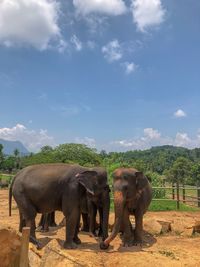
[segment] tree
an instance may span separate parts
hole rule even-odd
[[[20,159],[20,153],[18,149],[15,149],[13,153],[14,153],[15,161],[15,167],[16,169],[20,169],[20,162],[21,164]]]
[[[3,146],[4,145],[0,144],[0,168],[1,170],[4,159],[3,150]]]
[[[191,169],[192,183],[195,185],[200,186],[200,162],[193,164]]]
[[[186,158],[182,157],[178,157],[180,158],[177,158],[172,167],[170,170],[170,175],[172,178],[174,183],[175,182],[176,182],[185,184],[188,180],[191,174],[191,161]]]
[[[43,146],[41,149],[41,153],[48,153],[53,151],[53,148],[51,146],[45,145],[47,146]]]

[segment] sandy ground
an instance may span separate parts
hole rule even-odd
[[[121,247],[121,240],[118,236],[113,242],[108,251],[100,251],[98,241],[91,237],[89,237],[87,233],[80,233],[79,236],[82,242],[78,249],[74,250],[64,250],[62,247],[65,235],[65,228],[61,227],[51,228],[50,233],[37,233],[37,236],[43,245],[43,249],[37,252],[40,257],[45,254],[50,243],[52,243],[51,249],[54,249],[64,257],[72,257],[71,259],[74,264],[69,266],[95,266],[115,267],[144,266],[165,267],[172,266],[176,267],[183,266],[200,266],[200,235],[196,234],[191,237],[186,234],[181,234],[178,230],[158,235],[153,235],[148,232],[144,232],[144,245],[141,247],[135,247],[127,248]],[[145,220],[156,220],[172,222],[181,227],[184,226],[186,230],[189,230],[196,221],[200,221],[200,212],[148,212],[145,216]],[[12,217],[8,216],[8,190],[0,190],[0,227],[9,226],[17,230],[19,221],[18,212],[16,205],[13,200],[12,209]],[[63,217],[62,213],[57,212],[56,217],[57,224],[61,221]],[[113,214],[110,215],[110,224],[113,220]],[[47,267],[55,266],[52,262]],[[30,246],[32,250],[36,251],[31,244]],[[69,265],[59,265],[58,263],[57,267],[62,266],[67,266]]]

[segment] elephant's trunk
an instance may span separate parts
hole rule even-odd
[[[108,248],[111,241],[116,237],[120,230],[120,228],[122,221],[124,208],[125,198],[123,195],[124,194],[120,191],[116,191],[114,194],[114,198],[115,214],[115,221],[111,235],[103,242],[100,244],[100,248],[102,249],[106,249]]]
[[[102,224],[103,238],[103,242],[108,236],[108,227],[109,217],[110,203],[110,199],[109,192],[106,192],[106,195],[103,207],[103,220]]]

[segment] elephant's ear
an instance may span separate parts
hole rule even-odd
[[[93,196],[94,194],[94,190],[96,179],[93,178],[98,175],[96,171],[85,171],[77,174],[76,173],[76,177],[77,177],[80,184],[84,186],[88,193],[92,194]]]
[[[148,184],[148,180],[147,179],[142,172],[137,172],[135,173],[136,177],[136,186],[137,190],[141,190]]]

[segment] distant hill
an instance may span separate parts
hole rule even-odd
[[[19,141],[10,141],[2,139],[0,139],[0,144],[4,145],[3,146],[3,153],[6,155],[12,155],[15,149],[18,149],[21,155],[25,155],[30,153],[23,144]]]

